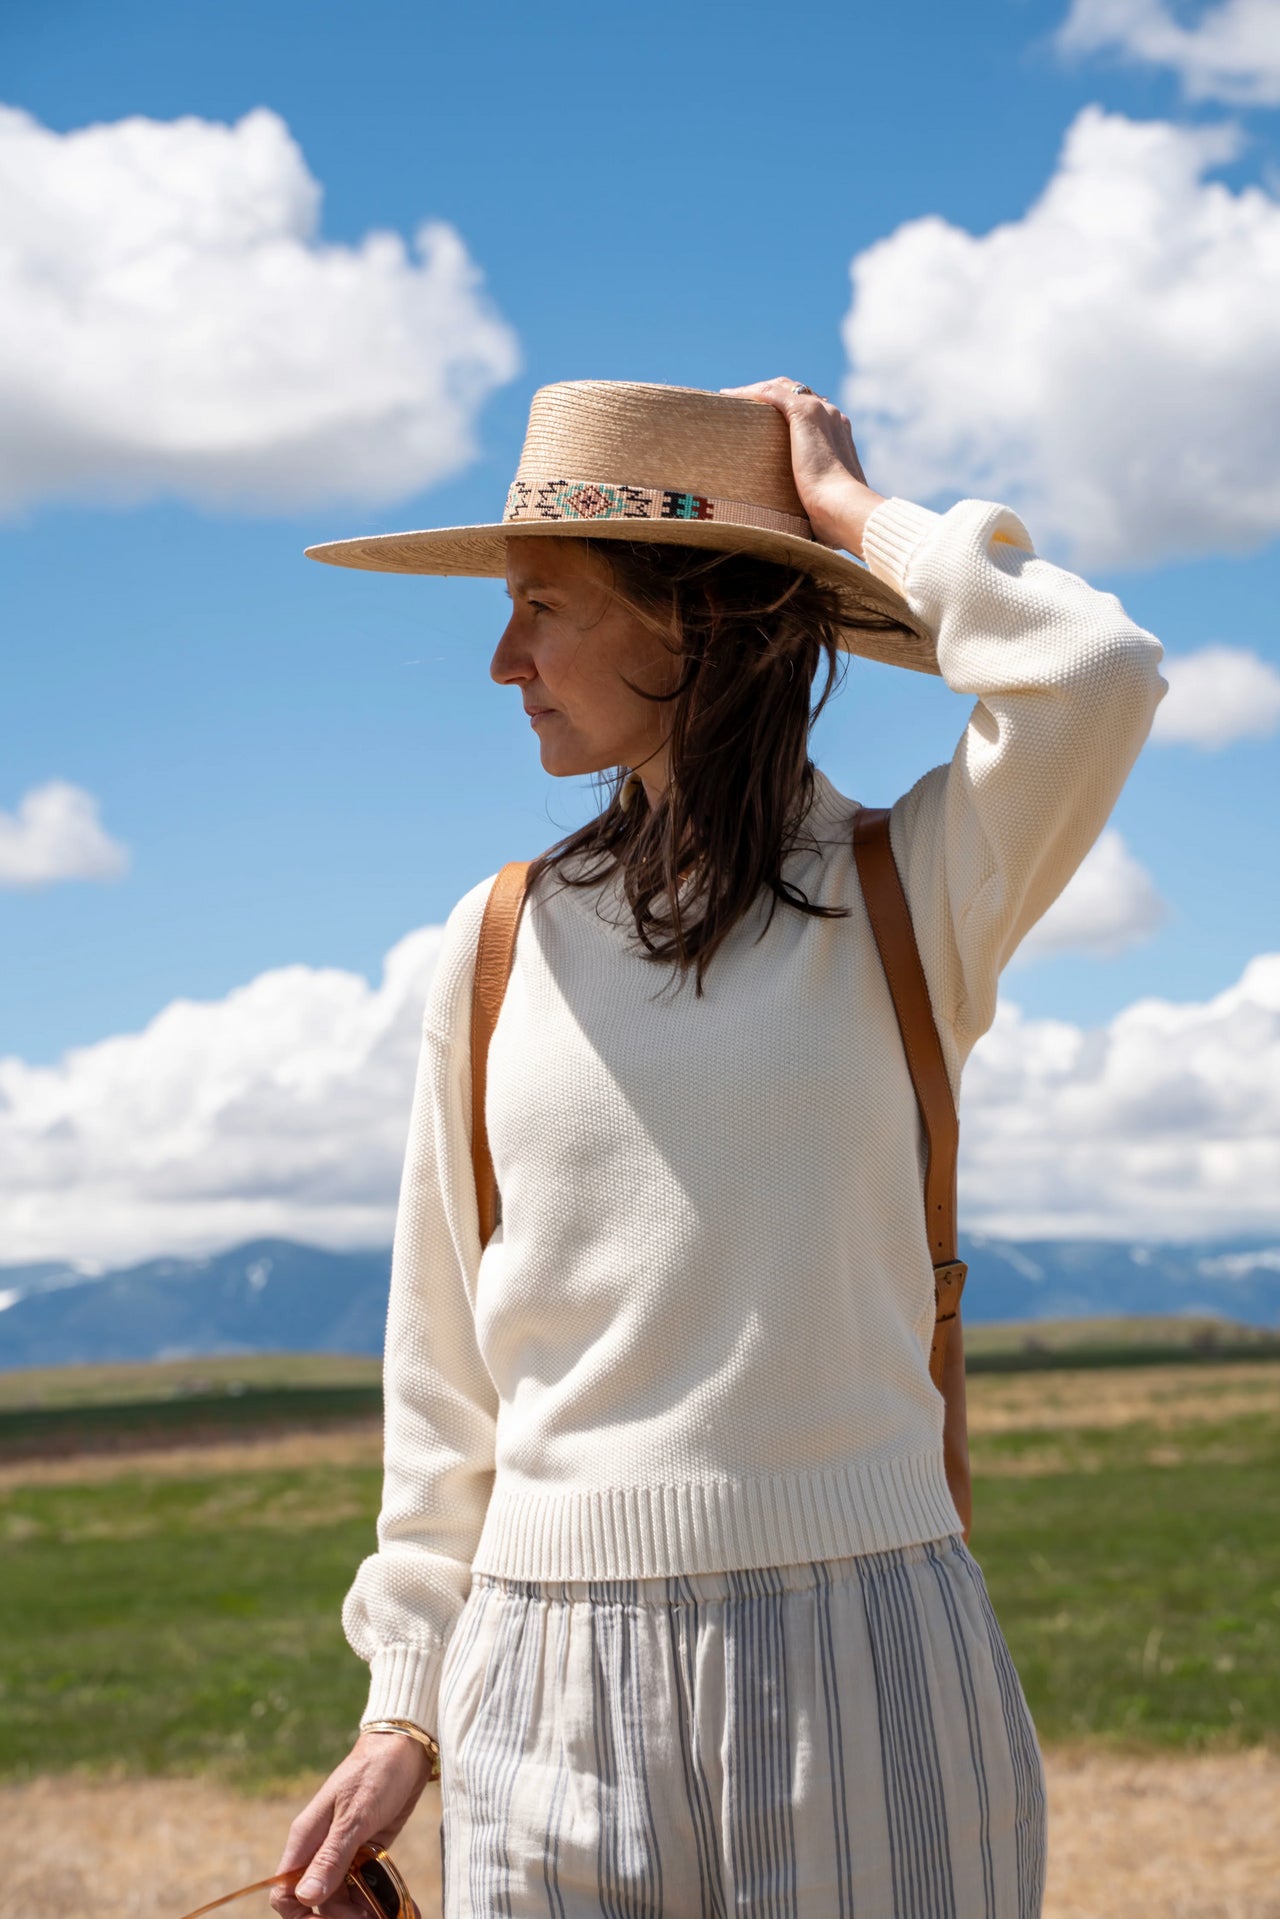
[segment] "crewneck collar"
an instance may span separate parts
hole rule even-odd
[[[841,794],[821,768],[814,766],[812,797],[797,830],[798,843],[786,854],[783,864],[785,873],[803,884],[802,868],[823,853],[829,845],[848,843],[856,804]],[[616,872],[601,883],[599,906],[609,901],[623,924],[631,926],[630,912],[625,903]],[[653,916],[660,924],[668,921],[669,913],[665,900],[653,902]],[[681,905],[689,904],[692,882],[686,878],[679,890]]]
[[[844,837],[857,803],[842,795],[822,769],[815,766],[813,774],[813,791],[810,805],[803,818],[803,826],[820,838],[830,837],[833,831],[837,837]]]

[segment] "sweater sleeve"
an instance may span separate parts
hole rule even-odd
[[[890,838],[911,909],[935,1014],[950,1051],[954,1091],[965,1056],[995,1017],[998,975],[1020,942],[1061,893],[1104,827],[1168,686],[1157,670],[1164,651],[1156,638],[1130,620],[1116,596],[1035,555],[1028,529],[1010,508],[976,499],[962,500],[943,515],[894,497],[876,508],[866,524],[863,553],[872,572],[901,590],[936,638],[939,667],[948,686],[977,699],[950,762],[927,773],[890,809]]]
[[[444,1650],[469,1589],[472,1563],[492,1486],[497,1395],[475,1341],[474,1310],[481,1249],[470,1154],[470,996],[480,918],[491,880],[464,897],[449,918],[427,1002],[394,1235],[384,1362],[385,1434],[383,1496],[377,1531],[378,1550],[360,1566],[343,1608],[343,1626],[353,1650],[371,1664],[371,1685],[365,1717],[403,1717],[434,1731]]]

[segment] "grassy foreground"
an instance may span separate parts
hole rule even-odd
[[[379,1482],[375,1437],[327,1438],[315,1457],[281,1465],[269,1446],[246,1449],[229,1470],[225,1445],[175,1472],[147,1459],[10,1463],[0,1487],[0,1775],[16,1778],[74,1768],[135,1774],[208,1772],[255,1789],[310,1773],[340,1758],[363,1699],[364,1671],[344,1646],[337,1613],[357,1562],[371,1548]],[[977,1516],[973,1541],[1044,1739],[1200,1750],[1280,1741],[1280,1365],[1272,1358],[1213,1363],[1194,1362],[975,1376],[969,1386]]]
[[[1053,1379],[973,1381],[976,1518],[972,1546],[981,1564],[1043,1738],[1207,1750],[1265,1743],[1280,1749],[1280,1366],[1266,1362],[1250,1366],[1059,1376]]]

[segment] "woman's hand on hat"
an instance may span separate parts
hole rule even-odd
[[[816,537],[825,544],[861,555],[862,533],[868,516],[884,497],[867,485],[848,418],[834,404],[789,378],[781,377],[720,390],[725,394],[773,405],[787,421],[791,438],[791,456],[796,489]]]

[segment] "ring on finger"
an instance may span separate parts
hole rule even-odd
[[[813,394],[813,390],[810,386],[803,384],[793,384],[792,390],[795,395],[809,395]]]

